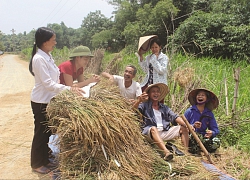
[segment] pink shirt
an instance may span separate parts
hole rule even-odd
[[[65,85],[65,81],[63,75],[63,74],[67,74],[72,76],[74,82],[78,77],[79,75],[83,74],[83,67],[79,68],[76,72],[76,68],[74,62],[75,61],[69,60],[67,61],[66,61],[62,63],[58,66],[60,71],[60,83]]]

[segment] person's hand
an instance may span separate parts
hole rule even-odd
[[[100,76],[95,74],[92,74],[94,75],[90,78],[92,78],[92,82],[99,82],[100,80]]]
[[[128,99],[129,103],[133,104],[137,101],[135,99]]]
[[[194,128],[201,128],[202,123],[198,121],[197,120],[194,124]]]
[[[84,96],[82,95],[85,94],[85,91],[77,86],[77,84],[73,84],[70,89],[71,92],[75,93],[80,96]]]
[[[205,135],[204,136],[205,138],[209,138],[212,137],[212,132],[213,134],[212,130],[207,130]]]
[[[139,102],[144,102],[148,100],[148,94],[145,92],[143,92],[139,97],[139,99],[138,97]]]

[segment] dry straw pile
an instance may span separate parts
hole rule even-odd
[[[97,178],[108,179],[151,179],[155,176],[167,177],[169,170],[168,164],[162,160],[158,153],[153,150],[151,146],[144,142],[140,128],[140,122],[135,112],[131,109],[131,105],[127,101],[121,97],[117,87],[110,85],[107,81],[102,81],[91,88],[90,98],[85,98],[77,96],[70,92],[63,92],[55,97],[48,106],[47,111],[50,119],[49,124],[52,129],[59,135],[60,143],[60,152],[59,156],[60,162],[60,169],[62,172],[63,179],[84,179],[93,179]],[[155,171],[158,166],[159,170]]]

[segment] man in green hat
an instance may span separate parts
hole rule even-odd
[[[70,56],[70,60],[64,62],[59,65],[60,73],[60,83],[69,86],[75,86],[80,88],[85,86],[91,83],[100,81],[99,80],[99,76],[94,74],[92,77],[86,80],[84,78],[84,74],[83,76],[84,71],[87,67],[91,58],[93,57],[90,50],[87,46],[81,46],[83,45],[76,47],[72,52]],[[77,80],[77,83],[73,83],[73,82]]]

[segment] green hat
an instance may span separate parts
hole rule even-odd
[[[86,46],[79,46],[75,48],[70,55],[69,58],[71,58],[79,56],[87,56],[92,57],[95,55],[92,55],[90,49]]]

